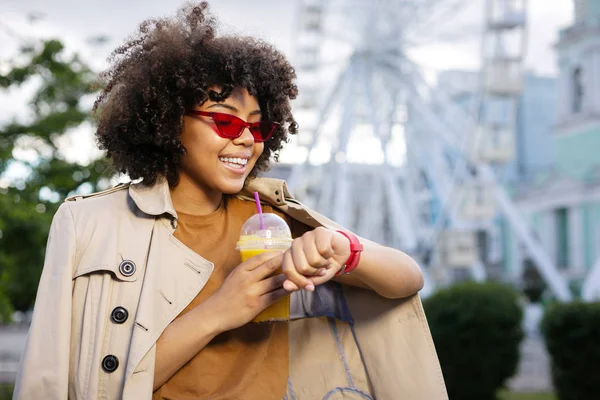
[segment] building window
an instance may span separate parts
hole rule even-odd
[[[572,77],[572,112],[577,113],[581,112],[584,93],[583,85],[582,80],[582,75],[583,75],[581,67],[577,67],[573,70]]]
[[[490,262],[489,256],[490,252],[489,243],[489,235],[487,231],[483,230],[478,230],[476,233],[476,237],[479,256],[480,259],[485,266],[488,266]]]
[[[568,220],[568,208],[560,208],[555,211],[556,231],[556,259],[558,268],[563,269],[567,269],[569,265],[569,243]]]

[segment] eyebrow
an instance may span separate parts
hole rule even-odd
[[[239,110],[235,107],[231,105],[223,103],[216,103],[206,108],[208,108],[209,109],[215,107],[222,107],[228,109],[237,113],[239,113]],[[254,110],[248,115],[260,115],[262,111],[258,110]]]

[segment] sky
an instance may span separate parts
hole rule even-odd
[[[6,34],[7,28],[23,36],[54,35],[85,51],[87,37],[106,35],[111,38],[110,42],[101,48],[86,50],[101,65],[113,47],[119,44],[128,34],[132,33],[140,22],[149,17],[158,17],[173,14],[184,1],[140,0],[106,0],[102,1],[80,0],[0,0],[0,48],[4,55],[6,47],[11,47]],[[292,58],[299,0],[217,0],[210,3],[212,9],[227,28],[233,31],[257,35],[273,43]],[[481,25],[484,0],[464,0],[466,5],[455,15],[443,22],[447,36],[460,38],[452,41],[445,41],[440,37],[440,42],[419,50],[419,55],[429,67],[437,69],[476,67],[479,59],[479,40],[478,29]],[[550,75],[556,72],[556,63],[553,48],[559,29],[568,25],[572,19],[572,0],[529,0],[529,41],[527,66],[541,74]],[[27,16],[33,13],[39,17],[35,24],[29,24]],[[371,0],[353,0],[358,2]]]
[[[145,19],[173,14],[185,1],[143,0],[94,0],[0,0],[0,71],[7,66],[1,62],[16,53],[18,38],[57,37],[63,40],[69,49],[80,52],[96,70],[104,69],[110,52]],[[448,69],[477,69],[481,60],[480,47],[484,0],[466,0],[459,12],[436,23],[439,32],[428,45],[411,49],[409,53],[424,69],[429,75]],[[297,35],[299,0],[216,0],[209,3],[226,31],[258,36],[272,43],[286,54],[293,62],[295,58],[294,47]],[[572,0],[529,0],[528,52],[526,58],[526,65],[529,70],[541,75],[552,76],[556,74],[556,58],[553,48],[559,30],[572,22]],[[22,115],[25,109],[24,100],[34,87],[34,83],[24,90],[0,95],[0,123],[13,115]],[[74,154],[93,154],[93,143],[89,134],[73,135],[73,146],[78,149]],[[101,46],[91,46],[86,39],[100,35],[109,36],[108,42]],[[348,0],[366,5],[372,0]],[[34,15],[34,22],[29,18]]]

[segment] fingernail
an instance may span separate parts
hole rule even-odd
[[[315,290],[315,286],[312,284],[307,284],[305,287],[306,290],[311,291],[311,292]]]
[[[319,273],[320,276],[323,276],[327,274],[327,269],[324,268],[320,270]]]

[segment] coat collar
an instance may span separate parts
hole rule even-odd
[[[161,179],[151,186],[144,185],[142,182],[132,183],[128,186],[129,194],[136,205],[140,210],[149,215],[155,216],[168,215],[173,219],[177,220],[178,216],[173,206],[168,183],[165,179]],[[269,178],[253,178],[248,181],[238,196],[242,198],[253,198],[253,192],[258,192],[261,200],[273,205],[281,207],[286,204],[287,200],[293,199],[284,180]]]
[[[158,216],[166,214],[170,215],[173,219],[177,219],[177,214],[173,206],[168,183],[166,179],[161,179],[151,186],[145,185],[141,182],[131,183],[129,187],[129,195],[140,210],[149,215]]]
[[[284,206],[289,200],[294,200],[294,197],[290,193],[284,180],[269,178],[255,178],[246,182],[246,185],[238,195],[238,197],[248,197],[253,198],[253,193],[258,192],[261,199],[262,200],[272,205],[280,207]]]

